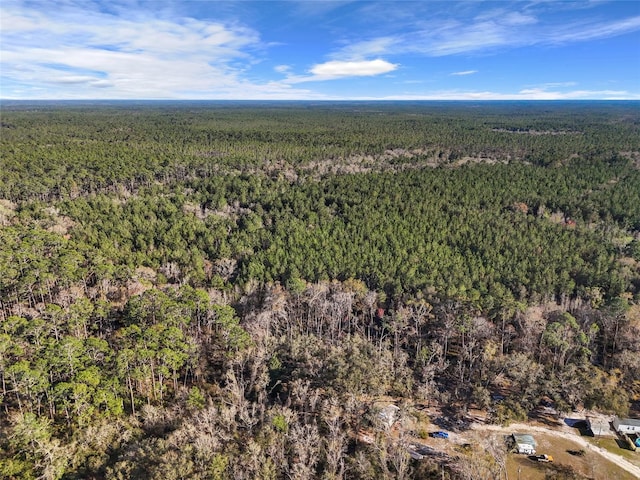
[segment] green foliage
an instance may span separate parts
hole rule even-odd
[[[227,478],[226,471],[229,461],[228,457],[224,455],[220,454],[216,454],[213,458],[210,469],[211,475],[214,480],[223,480]]]
[[[495,422],[521,421],[543,398],[559,409],[584,406],[618,414],[628,411],[630,395],[620,386],[637,378],[638,333],[640,178],[634,156],[640,149],[636,104],[513,104],[467,107],[462,104],[379,104],[304,106],[273,104],[258,108],[234,105],[125,107],[16,109],[4,111],[0,142],[0,407],[7,416],[0,424],[0,477],[27,478],[386,478],[406,471],[407,450],[384,432],[374,432],[375,447],[354,446],[349,439],[362,428],[374,397],[396,397],[464,411],[473,404],[490,409]],[[422,461],[412,476],[441,475]],[[506,397],[502,403],[491,403],[497,390]]]
[[[282,363],[278,357],[277,355],[273,355],[269,361],[269,370],[273,372],[278,372],[282,367]]]
[[[621,417],[628,417],[630,400],[628,390],[622,387],[623,382],[618,372],[607,373],[596,367],[592,366],[582,379],[585,383],[585,407],[614,414]]]
[[[304,166],[316,161],[346,159],[356,155],[380,155],[391,149],[416,152],[411,156],[393,155],[386,161],[394,167],[427,159],[449,162],[468,156],[504,159],[521,159],[543,165],[560,165],[574,154],[601,157],[614,153],[639,151],[638,140],[637,107],[632,103],[601,104],[556,104],[546,103],[480,105],[407,103],[314,106],[302,105],[196,105],[181,106],[151,105],[144,107],[93,106],[90,110],[73,106],[30,109],[3,107],[3,121],[14,128],[4,128],[0,143],[0,170],[4,172],[0,188],[0,197],[18,200],[29,198],[70,198],[99,191],[133,190],[156,181],[180,181],[194,173],[201,177],[216,174],[222,169],[245,170],[265,163],[286,162],[294,166]],[[233,203],[224,195],[216,191],[209,203],[217,208]]]
[[[528,417],[527,412],[519,403],[509,400],[498,404],[491,416],[491,422],[505,426],[507,426],[513,422],[521,422],[526,421]]]
[[[201,390],[197,387],[192,387],[189,391],[187,401],[187,405],[191,408],[200,410],[204,408],[205,404],[205,398]]]
[[[289,427],[288,424],[287,420],[285,416],[281,414],[276,414],[272,419],[272,424],[276,431],[283,433],[287,432]]]
[[[220,306],[216,305],[212,307],[216,317],[215,323],[217,332],[223,344],[223,348],[231,353],[236,352],[250,345],[251,339],[248,334],[239,324],[239,320],[236,316],[233,308],[226,306]]]
[[[640,240],[636,239],[635,239],[628,245],[629,254],[633,259],[640,262]]]
[[[11,460],[2,464],[3,469],[20,473],[25,472],[27,478],[34,474],[41,478],[56,480],[62,477],[66,469],[69,458],[68,453],[61,448],[57,439],[52,438],[51,422],[30,412],[16,415],[12,419],[12,428],[8,443],[9,447],[15,454]],[[30,468],[30,472],[24,468],[28,465]]]

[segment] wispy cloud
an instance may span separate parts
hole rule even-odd
[[[387,36],[389,37],[380,37],[369,40],[361,41],[348,45],[330,55],[334,58],[356,60],[387,53],[397,52],[403,48],[400,44],[403,38],[399,37]]]
[[[621,90],[575,90],[564,92],[556,91],[552,91],[542,88],[535,88],[531,89],[523,89],[517,93],[516,98],[535,100],[572,100],[595,99],[621,99],[640,98],[640,96],[635,95],[627,91]]]
[[[290,71],[291,69],[292,68],[288,65],[283,65],[278,65],[274,67],[274,71],[278,72],[279,73],[286,73]]]
[[[151,11],[130,12],[125,18],[100,11],[94,3],[82,3],[83,9],[68,3],[49,10],[46,16],[21,2],[13,2],[1,7],[3,85],[26,85],[35,96],[54,98],[97,98],[105,96],[112,98],[289,98],[296,95],[314,96],[313,92],[293,90],[291,86],[272,82],[256,83],[244,79],[243,69],[251,63],[253,54],[263,48],[259,34],[249,27],[233,22],[215,22],[179,17],[168,20]],[[74,89],[62,88],[73,83]],[[1,94],[10,98],[10,91]]]
[[[568,81],[564,82],[549,82],[537,85],[533,85],[526,87],[529,88],[535,88],[542,89],[546,90],[551,88],[572,87],[578,85],[578,83],[574,81]]]
[[[555,47],[618,36],[640,31],[640,14],[627,6],[609,10],[599,2],[335,2],[324,1],[274,2],[267,9],[252,2],[149,2],[145,0],[68,0],[46,4],[38,0],[0,0],[1,55],[0,60],[0,96],[7,98],[168,98],[339,99],[349,83],[330,80],[377,78],[375,82],[359,82],[379,94],[378,99],[400,85],[417,90],[421,84],[434,87],[452,76],[467,76],[483,72],[483,80],[491,72],[500,72],[502,85],[513,93],[438,90],[403,94],[410,98],[502,99],[637,98],[631,81],[610,82],[633,77],[631,67],[581,80],[580,89],[575,82],[562,81],[545,83],[551,70],[531,76],[530,84],[507,87],[512,76],[498,54],[522,47],[531,47],[533,53],[552,51]],[[451,56],[474,56],[474,63],[463,63],[443,58]],[[575,78],[592,68],[579,58],[580,73],[570,73]],[[601,53],[613,44],[600,43]],[[489,69],[484,60],[495,54]],[[388,79],[394,71],[400,71],[395,81]],[[618,85],[615,90],[606,90],[602,85]],[[623,58],[631,56],[627,47]]]
[[[541,89],[524,89],[516,92],[473,91],[451,90],[442,90],[420,93],[408,93],[396,95],[390,95],[377,99],[386,100],[475,100],[480,101],[503,100],[590,100],[594,99],[605,100],[610,100],[631,99],[640,100],[640,94],[635,94],[625,90],[577,90],[565,92],[552,91]],[[374,98],[361,97],[360,100],[370,100]]]
[[[640,16],[633,17],[613,22],[593,22],[589,23],[583,22],[575,22],[566,26],[565,28],[551,31],[543,38],[541,43],[563,43],[574,42],[605,38],[616,36],[640,30]]]
[[[442,56],[479,51],[507,45],[510,37],[508,29],[494,21],[483,21],[469,25],[457,23],[455,26],[445,27],[437,31],[435,35],[430,31],[420,32],[421,41],[414,44],[415,48],[430,56]]]
[[[555,45],[607,38],[640,30],[640,16],[617,19],[584,18],[580,21],[566,22],[548,14],[548,9],[555,8],[555,4],[544,2],[538,7],[545,10],[536,11],[536,4],[524,5],[519,3],[473,15],[454,15],[449,12],[437,12],[433,15],[416,13],[412,20],[395,12],[399,20],[395,27],[391,21],[386,26],[387,31],[384,35],[355,40],[333,52],[332,59],[365,58],[369,55],[416,54],[432,57],[489,52],[497,50],[537,45]],[[567,5],[559,5],[558,9],[565,9]]]

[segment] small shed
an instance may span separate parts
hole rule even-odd
[[[514,448],[517,453],[529,455],[534,455],[536,452],[535,448],[537,445],[535,440],[531,434],[514,433],[512,436],[514,444]]]
[[[609,435],[610,433],[610,424],[609,419],[599,416],[588,416],[586,419],[587,428],[589,429],[594,436]]]
[[[635,419],[625,418],[621,419],[616,416],[613,421],[613,426],[616,431],[621,434],[637,433],[640,432],[640,419]]]

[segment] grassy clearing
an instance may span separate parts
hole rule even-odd
[[[553,472],[555,467],[567,466],[572,468],[579,476],[596,480],[637,480],[634,476],[596,453],[591,451],[587,450],[584,456],[569,455],[568,450],[578,450],[582,448],[579,444],[564,438],[556,437],[552,435],[536,433],[534,437],[538,443],[537,451],[541,454],[545,453],[553,456],[555,464],[551,465],[532,461],[526,455],[509,454],[507,460],[508,479],[535,480],[544,480],[547,473]],[[620,454],[619,450],[613,452]],[[570,477],[557,477],[561,479]]]
[[[594,445],[605,449],[610,452],[621,456],[630,462],[640,467],[640,451],[635,452],[625,448],[621,448],[618,440],[609,437],[599,438],[587,437],[587,440]]]

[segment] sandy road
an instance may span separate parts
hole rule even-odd
[[[497,425],[491,425],[474,423],[471,428],[477,430],[494,431],[504,433],[511,433],[518,430],[545,433],[567,439],[576,443],[588,450],[596,453],[613,462],[628,472],[640,479],[640,467],[633,464],[621,456],[608,451],[600,447],[593,445],[578,435],[564,430],[526,424],[512,424],[508,427],[504,427]]]

